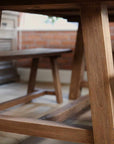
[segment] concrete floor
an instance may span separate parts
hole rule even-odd
[[[27,83],[21,82],[19,83],[15,83],[5,84],[0,86],[0,102],[5,102],[3,101],[9,100],[20,97],[21,96],[22,96],[26,95],[27,91]],[[36,86],[38,88],[49,89],[53,89],[53,84],[51,83],[37,83]],[[69,98],[68,97],[69,91],[69,85],[62,85],[62,93],[64,93],[65,97]],[[51,98],[54,100],[55,98],[56,97]]]

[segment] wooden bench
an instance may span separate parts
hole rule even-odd
[[[4,115],[3,112],[0,116],[0,130],[3,131],[16,133],[35,136],[42,137],[51,138],[68,141],[74,142],[85,143],[93,143],[93,135],[91,127],[90,129],[82,128],[82,126],[74,127],[58,123],[58,122],[62,122],[71,117],[74,115],[77,115],[86,111],[90,106],[89,96],[83,96],[85,97],[80,97],[77,99],[65,105],[64,105],[42,117],[42,116],[37,119],[33,118],[28,118],[24,117],[24,118],[21,117]],[[29,81],[28,90],[26,95],[3,103],[0,103],[0,110],[1,112],[9,108],[20,104],[24,104],[28,103],[34,99],[47,94],[52,95],[56,95],[57,101],[58,103],[62,103],[62,98],[60,82],[57,65],[57,61],[56,63],[57,58],[61,56],[62,54],[71,52],[71,50],[67,49],[42,49],[38,48],[40,49],[28,50],[13,51],[5,52],[1,52],[0,55],[0,61],[12,60],[16,60],[24,58],[32,58],[31,72]],[[55,87],[55,91],[39,90],[38,91],[34,90],[35,86],[35,81],[38,62],[40,57],[44,56],[42,57],[49,57],[51,61]]]
[[[30,75],[29,80],[27,94],[26,96],[18,98],[19,99],[15,99],[12,101],[6,102],[2,104],[1,103],[2,107],[0,109],[2,108],[2,109],[6,108],[22,103],[27,103],[31,101],[32,99],[45,95],[56,95],[56,98],[58,103],[62,103],[63,102],[62,95],[61,86],[59,77],[59,73],[57,65],[57,58],[59,58],[62,54],[72,52],[72,50],[68,49],[55,49],[43,48],[39,48],[37,49],[24,50],[8,51],[1,51],[0,54],[0,61],[3,61],[23,59],[32,58],[32,62]],[[51,62],[51,66],[53,75],[54,83],[55,90],[49,90],[35,89],[35,86],[37,71],[39,59],[41,57],[47,57],[49,58]]]

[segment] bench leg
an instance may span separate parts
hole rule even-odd
[[[58,103],[62,103],[63,102],[62,93],[60,80],[59,75],[59,71],[57,65],[57,60],[56,62],[57,58],[55,57],[50,57],[51,64],[52,68],[52,72],[53,76],[54,84],[56,94],[56,98]]]
[[[94,138],[94,144],[113,144],[114,142],[114,141],[112,142],[111,136],[113,128],[113,100],[110,85],[110,80],[109,82],[110,77],[114,74],[113,63],[112,52],[110,35],[109,26],[108,15],[107,8],[99,6],[99,7],[90,6],[87,7],[83,7],[81,11],[81,15],[82,27],[83,36],[85,52],[87,68],[88,78],[89,84],[90,100],[92,115],[93,130]]]
[[[83,44],[82,29],[81,24],[80,22],[77,34],[76,46],[74,54],[72,69],[72,74],[71,78],[70,91],[69,99],[73,100],[77,99],[80,95],[80,90],[81,92],[80,88],[80,84],[82,79],[82,75],[84,74],[84,49]]]
[[[34,58],[33,60],[32,58],[32,62],[30,75],[29,79],[28,88],[27,92],[28,94],[33,92],[35,87],[36,79],[37,71],[39,59],[38,58]]]

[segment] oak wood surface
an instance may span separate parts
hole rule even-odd
[[[40,119],[45,119],[53,121],[57,121],[61,122],[68,118],[73,116],[74,115],[78,113],[84,109],[90,106],[89,96],[83,96],[85,97],[81,97],[76,100],[69,103],[64,106],[61,107],[51,113],[50,113]]]
[[[111,21],[114,21],[114,1],[112,0],[65,0],[48,0],[50,1],[42,0],[38,0],[40,1],[35,0],[31,0],[25,1],[27,0],[21,1],[23,0],[18,1],[12,0],[3,0],[5,1],[0,1],[0,9],[3,10],[11,10],[25,12],[31,13],[42,14],[52,16],[65,17],[63,18],[70,16],[68,19],[71,21],[79,21],[80,17],[79,19],[80,13],[80,9],[82,5],[86,7],[86,6],[91,5],[107,5],[109,9],[113,10],[112,12],[111,10],[111,15],[109,10],[109,17]],[[70,10],[69,9],[75,10],[73,12]],[[65,10],[63,11],[61,13],[61,10]],[[55,9],[58,9],[56,12]],[[51,12],[49,11],[52,10]],[[67,9],[68,11],[66,11]],[[75,16],[75,20],[74,18]],[[46,10],[48,11],[45,11]]]
[[[28,92],[28,94],[33,92],[35,88],[36,80],[37,72],[39,59],[37,58],[33,59],[32,60],[31,69],[29,78],[28,89],[27,94]]]
[[[51,66],[52,68],[52,72],[54,84],[55,91],[54,93],[50,91],[46,91],[45,95],[46,94],[54,94],[56,95],[56,99],[58,103],[63,103],[62,92],[60,80],[59,75],[59,70],[57,64],[57,58],[59,57],[50,57]],[[38,58],[34,58],[32,59],[31,70],[29,80],[28,86],[28,90],[27,92],[28,94],[33,92],[35,89],[36,79],[38,64],[39,60]]]
[[[54,5],[54,4],[49,5],[45,5],[41,6],[43,5],[38,6],[34,5],[30,6],[31,5],[26,5],[20,6],[22,5],[15,6],[14,5],[12,9],[12,6],[7,6],[7,8],[6,8],[3,6],[1,6],[1,9],[6,10],[6,9],[10,10],[14,9],[12,10],[16,11],[29,13],[42,14],[50,16],[62,17],[68,19],[68,21],[77,22],[81,21],[80,20],[80,9],[77,9],[76,5],[75,3],[71,4],[72,3],[68,4],[65,4],[67,3],[61,5],[59,4]],[[114,8],[109,8],[108,12],[109,14],[109,19],[112,23],[114,20]]]
[[[66,53],[72,52],[72,50],[70,49],[57,49],[53,48],[55,49],[43,48],[34,48],[36,49],[23,50],[19,50],[5,51],[1,51],[0,54],[0,61],[16,59],[14,60],[19,59],[23,58],[21,59],[28,58],[36,58],[44,56],[55,56],[60,55]]]
[[[90,7],[82,8],[81,12],[82,28],[83,34],[84,44],[86,59],[87,70],[89,83],[90,101],[92,113],[93,132],[94,134],[94,143],[97,144],[113,144],[111,137],[111,134],[113,126],[113,100],[110,88],[110,84],[109,80],[111,76],[112,76],[114,71],[113,66],[112,52],[110,35],[107,8],[98,6],[100,7]]]
[[[56,139],[69,141],[83,143],[88,144],[92,144],[93,142],[93,135],[91,130],[84,129],[71,127],[72,126],[68,126],[61,124],[53,122],[41,120],[22,118],[13,118],[15,117],[1,115],[0,118],[0,130],[5,131],[16,133],[24,134],[29,135],[43,137],[52,138]]]
[[[88,88],[88,81],[83,80],[82,82],[81,80],[80,87],[83,88],[85,88],[83,87]]]
[[[112,130],[112,140],[114,144],[114,127]]]
[[[109,79],[113,72],[113,64],[111,52],[111,46],[109,29],[108,16],[107,10],[105,8],[95,7],[90,8],[90,5],[99,6],[97,5],[106,4],[110,8],[114,9],[114,0],[68,0],[64,1],[58,0],[57,1],[53,0],[46,1],[46,0],[39,1],[33,0],[27,0],[29,1],[23,0],[18,1],[12,0],[5,0],[0,2],[0,9],[13,9],[20,5],[20,6],[17,10],[20,10],[21,7],[25,7],[23,9],[30,11],[36,8],[37,9],[48,7],[51,9],[57,5],[58,7],[67,8],[75,6],[79,10],[81,6],[83,6],[81,9],[81,17],[83,33],[85,51],[86,57],[87,67],[89,82],[90,98],[92,113],[93,126],[94,138],[94,144],[113,144],[111,137],[112,136],[113,122],[113,102],[110,87]],[[9,131],[18,133],[27,134],[44,137],[54,138],[82,143],[88,143],[93,144],[92,134],[89,130],[73,128],[64,126],[59,124],[52,123],[44,121],[26,119],[12,118],[8,117],[0,116],[0,129],[4,131]],[[3,55],[0,55],[0,59],[1,61],[6,59],[10,60],[12,57],[7,55],[8,56],[4,57],[4,52]],[[27,58],[32,55],[23,55],[22,58]],[[13,58],[18,59],[18,55],[13,56]],[[33,57],[38,57],[38,55],[33,54]],[[50,56],[47,54],[41,54],[44,56]],[[68,16],[67,12],[64,16]],[[112,11],[112,17],[114,14]],[[26,5],[26,7],[23,6]],[[62,15],[63,17],[63,12]]]
[[[82,78],[82,77],[84,70],[84,47],[83,43],[82,30],[81,24],[80,22],[77,35],[76,46],[74,53],[72,68],[72,73],[70,86],[70,90],[69,99],[73,100],[78,98],[80,95],[80,85]]]
[[[59,70],[57,64],[57,58],[55,57],[50,57],[51,64],[53,77],[54,85],[56,96],[57,102],[59,103],[63,103],[62,93],[61,82],[60,84]]]

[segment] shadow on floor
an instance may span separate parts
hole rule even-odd
[[[35,137],[29,137],[29,138],[18,144],[78,144],[76,143],[68,142],[56,140],[50,139],[41,138]]]

